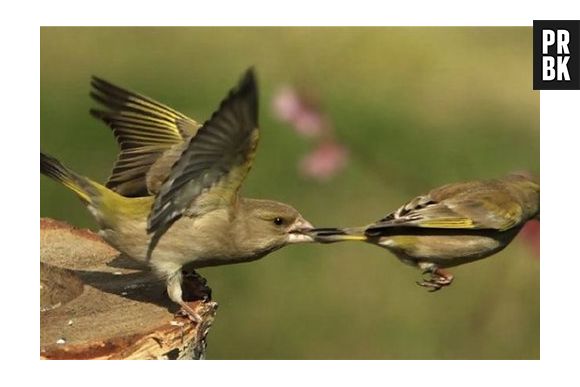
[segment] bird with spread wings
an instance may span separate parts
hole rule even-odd
[[[133,259],[149,263],[158,274],[166,279],[168,295],[193,319],[199,318],[182,298],[182,267],[197,268],[256,260],[288,244],[314,241],[306,232],[312,227],[297,210],[286,204],[269,200],[244,198],[238,192],[253,163],[259,139],[258,112],[258,90],[254,72],[251,68],[245,73],[236,87],[232,89],[211,117],[202,125],[171,108],[142,95],[124,89],[96,77],[92,81],[92,97],[103,105],[105,109],[93,109],[90,113],[111,127],[121,149],[110,177],[104,186],[70,170],[53,157],[41,153],[40,172],[63,184],[77,194],[93,214],[100,228],[99,233],[109,244]]]

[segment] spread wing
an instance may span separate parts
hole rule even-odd
[[[93,116],[105,122],[112,130],[121,149],[106,186],[124,196],[148,196],[152,190],[148,187],[147,174],[154,163],[162,160],[167,151],[189,139],[196,132],[200,125],[190,118],[168,107],[145,96],[123,89],[97,77],[93,77],[91,83],[92,88],[91,97],[108,109],[104,110],[94,109],[90,111]]]
[[[159,239],[172,224],[185,214],[192,216],[200,215],[217,208],[229,207],[234,204],[238,191],[252,164],[259,137],[258,122],[258,91],[253,70],[249,69],[239,83],[222,102],[219,108],[190,141],[187,147],[173,166],[167,179],[161,187],[148,220],[148,232],[153,234],[149,254]]]
[[[499,180],[483,182],[471,182],[455,184],[441,187],[432,191],[426,195],[418,196],[395,211],[367,228],[367,234],[374,234],[379,233],[386,228],[397,227],[411,227],[449,229],[491,229],[501,231],[511,228],[522,222],[523,212],[522,205]]]

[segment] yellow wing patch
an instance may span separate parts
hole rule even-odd
[[[467,229],[476,227],[474,223],[471,219],[467,218],[439,218],[437,219],[431,219],[423,220],[419,221],[417,225],[420,227],[433,228],[463,228]]]

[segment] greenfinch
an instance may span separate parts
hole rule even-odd
[[[138,261],[146,262],[166,281],[168,294],[194,321],[199,318],[182,297],[183,267],[192,268],[231,264],[256,260],[288,244],[314,241],[305,232],[313,226],[293,207],[276,201],[246,198],[239,196],[239,190],[252,165],[259,140],[258,117],[258,92],[254,72],[250,68],[210,118],[202,125],[180,113],[147,97],[123,89],[98,78],[92,80],[92,96],[107,109],[91,110],[92,114],[110,126],[121,148],[111,176],[104,186],[69,170],[54,158],[40,152],[40,171],[73,191],[86,205],[96,220],[100,235],[117,250]]]
[[[420,268],[427,277],[417,283],[431,291],[435,291],[451,284],[454,277],[443,269],[482,259],[498,252],[508,245],[527,221],[535,218],[539,219],[540,209],[540,186],[528,177],[516,174],[512,174],[500,179],[449,184],[432,190],[427,194],[418,196],[378,221],[367,226],[354,228],[324,228],[312,229],[310,233],[318,242],[325,243],[344,241],[362,241],[380,246],[390,251],[404,263]]]

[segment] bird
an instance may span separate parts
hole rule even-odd
[[[120,152],[108,181],[102,185],[69,169],[55,158],[40,151],[40,172],[69,188],[82,200],[98,224],[100,236],[116,249],[134,260],[147,263],[166,283],[168,297],[195,322],[201,319],[183,299],[182,286],[184,267],[190,269],[254,261],[289,244],[312,242],[313,238],[304,232],[314,227],[295,208],[287,204],[271,200],[246,198],[238,193],[254,161],[260,133],[258,122],[258,89],[254,69],[246,71],[237,85],[229,92],[209,119],[202,124],[148,97],[124,89],[93,76],[91,96],[105,108],[91,109],[91,114],[105,123],[111,128],[120,147]]]
[[[317,242],[326,243],[345,241],[361,241],[380,246],[390,251],[403,263],[417,267],[423,271],[423,279],[416,283],[433,292],[450,285],[454,278],[452,274],[444,269],[482,259],[501,251],[511,242],[527,221],[540,218],[540,186],[526,174],[511,174],[502,178],[486,180],[479,180],[448,184],[434,189],[423,195],[419,195],[379,220],[364,227],[344,228],[314,228],[309,232]]]

